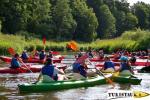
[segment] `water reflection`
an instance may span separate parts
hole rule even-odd
[[[78,99],[85,100],[93,100],[91,99],[105,100],[107,97],[107,93],[111,88],[112,90],[112,86],[108,84],[104,85],[100,85],[93,87],[83,88],[73,89],[58,91],[42,93],[34,93],[20,94],[17,88],[17,86],[18,84],[29,83],[35,82],[39,74],[40,73],[29,73],[25,74],[15,74],[17,75],[9,74],[0,74],[0,100],[32,100],[61,100],[80,100]],[[115,89],[118,90],[150,90],[150,83],[149,85],[150,78],[150,74],[146,74],[142,73],[141,74],[137,73],[137,77],[139,77],[143,79],[141,85],[122,84],[119,84],[115,83]],[[0,65],[1,66],[5,66],[6,68],[5,64]]]

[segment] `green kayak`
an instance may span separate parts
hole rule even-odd
[[[19,91],[22,93],[36,92],[40,92],[51,91],[58,90],[69,89],[73,88],[86,87],[90,87],[96,85],[105,84],[107,83],[104,77],[102,76],[96,76],[96,77],[84,80],[78,80],[62,81],[54,81],[47,83],[38,82],[37,84],[29,84],[25,83],[27,84],[18,85]],[[108,75],[105,76],[108,77],[110,77],[108,78],[112,77],[112,74],[108,74]]]
[[[138,77],[126,76],[113,76],[112,79],[113,81],[119,83],[124,83],[122,84],[127,83],[129,83],[135,85],[137,85],[141,83],[142,79],[136,78]]]

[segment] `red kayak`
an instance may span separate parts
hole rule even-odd
[[[27,67],[24,66],[22,66],[22,68],[16,68],[16,69],[13,69],[8,67],[2,67],[2,68],[0,68],[0,72],[2,74],[10,73],[10,74],[18,74],[18,73],[32,73],[33,72],[33,73],[40,72],[43,65],[31,65],[31,66],[27,65]],[[59,69],[63,69],[63,70],[66,69],[67,66],[63,64],[60,64],[60,65],[54,65],[57,66]],[[27,68],[27,67],[29,67]],[[31,71],[33,71],[31,72]],[[24,68],[24,69],[23,68]]]
[[[24,60],[22,61],[25,63],[44,63],[45,61],[46,60],[42,60],[31,58],[32,59]],[[11,59],[13,58],[5,56],[0,56],[0,59],[5,62],[11,62]],[[58,58],[54,58],[54,60],[52,57],[53,63],[60,63],[62,59]]]
[[[150,62],[138,62],[134,63],[131,63],[131,66],[143,66],[150,65]],[[114,62],[115,66],[120,66],[120,62]],[[103,64],[97,64],[96,67],[103,67]]]
[[[104,59],[96,58],[91,58],[90,61],[96,62],[100,62],[99,61],[101,62],[105,60]],[[111,59],[111,61],[115,62],[119,62],[119,59]]]

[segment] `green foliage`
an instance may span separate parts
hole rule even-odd
[[[101,7],[100,5],[99,11],[100,9],[99,15],[100,13],[100,27],[99,25],[100,28],[99,33],[102,33],[102,37],[106,38],[111,37],[113,37],[116,30],[115,27],[115,19],[113,15],[111,13],[107,5],[102,5]]]
[[[0,0],[0,30],[4,33],[10,34],[23,35],[28,41],[32,38],[40,38],[44,36],[48,39],[55,40],[63,41],[67,41],[72,39],[80,41],[90,42],[96,39],[96,38],[100,39],[109,38],[115,38],[121,36],[123,32],[136,29],[137,28],[146,29],[150,30],[150,4],[146,4],[142,2],[137,3],[130,7],[127,0]],[[140,42],[143,43],[145,42]]]
[[[53,22],[55,26],[54,28],[54,32],[56,33],[55,35],[58,41],[59,40],[71,40],[72,38],[72,34],[74,33],[76,26],[76,22],[73,18],[70,7],[69,6],[68,0],[57,0],[56,5],[54,8],[53,21],[55,22]]]
[[[0,32],[1,34],[2,24],[1,19],[0,21]]]
[[[124,30],[129,30],[134,29],[137,24],[138,24],[138,20],[136,16],[135,16],[131,13],[127,13],[126,16],[125,24],[124,25],[126,29]]]
[[[71,6],[73,10],[73,12],[72,12],[75,19],[78,24],[75,32],[73,38],[74,36],[74,39],[78,40],[83,41],[83,40],[88,42],[93,40],[96,36],[96,31],[98,24],[97,18],[96,17],[91,8],[88,8],[87,4],[86,4],[85,0],[73,0],[69,3],[71,3]]]
[[[134,12],[138,19],[138,26],[143,29],[144,27],[144,29],[148,28],[148,27],[150,24],[149,18],[150,16],[150,12],[149,14],[150,10],[150,5],[146,5],[146,4],[142,2],[139,2],[135,4],[132,9],[133,10],[133,14]]]

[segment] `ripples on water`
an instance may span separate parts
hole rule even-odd
[[[16,75],[10,74],[0,74],[0,100],[81,100],[91,100],[95,99],[100,100],[105,100],[107,97],[107,93],[112,87],[112,86],[108,84],[106,85],[101,85],[93,87],[84,88],[72,89],[60,91],[51,92],[41,93],[36,93],[20,94],[17,88],[17,86],[18,84],[29,83],[35,82],[39,74],[40,73],[28,73],[26,74],[20,74]],[[150,91],[150,74],[138,73],[137,72],[137,77],[141,78],[143,79],[141,83],[141,85],[120,84],[117,84],[116,82],[115,90],[137,90]],[[4,64],[0,65],[0,66],[4,66]]]

